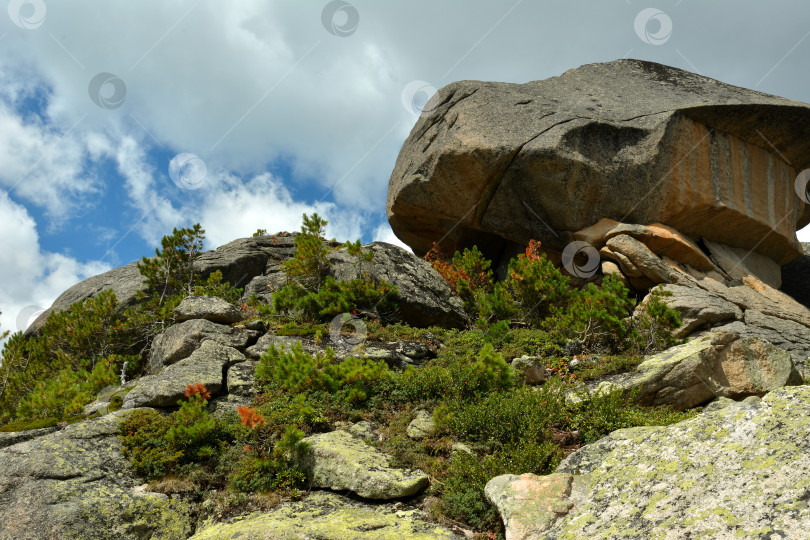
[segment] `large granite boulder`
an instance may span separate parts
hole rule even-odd
[[[810,105],[725,84],[713,79],[655,63],[630,59],[582,66],[550,79],[519,84],[459,80],[441,89],[428,104],[400,152],[389,183],[387,214],[395,234],[421,255],[439,241],[447,252],[475,243],[494,261],[512,244],[525,245],[529,239],[539,239],[545,249],[559,252],[573,240],[573,234],[605,218],[639,224],[663,223],[687,235],[761,253],[781,265],[801,254],[794,232],[810,222],[810,211],[794,191],[794,180],[810,163]]]
[[[165,495],[134,489],[139,485],[128,459],[122,455],[119,434],[119,424],[129,411],[122,411],[95,419],[83,421],[53,432],[39,430],[35,438],[0,449],[0,539],[46,539],[109,538],[137,540],[147,538],[170,540],[189,537],[193,528],[189,505],[180,500],[168,499]]]
[[[43,325],[52,311],[62,311],[68,308],[73,304],[94,297],[101,292],[111,288],[115,293],[121,310],[136,304],[137,300],[136,296],[138,291],[145,287],[145,280],[140,274],[137,268],[137,261],[123,266],[119,267],[89,278],[71,287],[62,293],[54,302],[51,307],[39,315],[28,327],[25,331],[25,335],[34,335]]]
[[[592,539],[635,538],[805,538],[810,524],[810,435],[810,387],[800,386],[775,390],[760,400],[751,398],[667,427],[642,427],[618,430],[607,437],[572,454],[560,464],[556,472],[574,475],[570,495],[562,501],[570,503],[570,509],[556,520],[539,538],[587,538]],[[555,494],[555,503],[562,511],[559,494]]]

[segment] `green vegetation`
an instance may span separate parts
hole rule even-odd
[[[301,233],[295,237],[296,255],[283,265],[289,281],[274,294],[273,307],[250,302],[252,316],[261,318],[277,335],[298,336],[319,343],[328,336],[330,319],[344,312],[365,311],[369,341],[420,340],[436,351],[436,357],[417,368],[391,369],[384,362],[352,356],[341,360],[328,346],[321,354],[308,354],[300,344],[288,348],[270,347],[258,362],[255,373],[258,392],[252,404],[238,408],[237,414],[210,413],[206,388],[192,384],[174,411],[138,410],[129,415],[121,426],[122,445],[137,473],[149,480],[155,490],[187,489],[202,513],[224,517],[298,496],[306,477],[299,464],[305,436],[334,429],[340,423],[369,420],[380,426],[381,437],[371,443],[393,456],[397,465],[422,468],[432,480],[423,503],[438,522],[463,524],[494,537],[502,531],[499,516],[483,496],[484,485],[494,476],[509,473],[549,474],[567,453],[622,427],[671,424],[690,416],[670,409],[642,407],[622,392],[590,395],[581,382],[634,368],[643,355],[677,343],[671,333],[681,323],[657,290],[640,309],[621,283],[609,277],[578,288],[531,243],[525,253],[511,260],[505,280],[497,282],[488,262],[476,247],[443,259],[431,253],[428,259],[460,298],[471,323],[466,329],[416,328],[390,321],[396,309],[397,288],[372,278],[373,250],[364,250],[358,241],[344,244],[357,273],[342,282],[329,275],[333,246],[323,238],[326,220],[305,214]],[[138,266],[147,283],[138,305],[122,311],[109,290],[49,318],[38,337],[12,336],[4,346],[0,378],[0,431],[45,427],[82,418],[82,409],[105,386],[115,385],[126,362],[126,378],[141,376],[146,352],[154,336],[174,322],[173,310],[188,294],[214,295],[236,303],[242,294],[215,272],[204,279],[193,269],[206,232],[197,225],[165,236],[154,258],[144,258]],[[528,387],[508,362],[522,355],[539,356],[553,377],[539,387]],[[406,437],[406,429],[418,409],[432,411],[436,428],[420,441]],[[576,356],[564,353],[578,343]],[[111,410],[122,404],[118,393]]]
[[[345,244],[348,253],[356,259],[357,277],[343,281],[338,281],[327,274],[331,265],[328,259],[329,248],[323,236],[327,222],[314,213],[311,217],[304,214],[301,234],[295,237],[295,256],[284,263],[284,268],[288,281],[274,296],[274,307],[276,312],[292,319],[305,322],[327,322],[339,314],[355,310],[367,311],[382,319],[388,318],[395,309],[397,288],[384,282],[373,279],[362,270],[362,265],[373,260],[373,251],[363,252],[359,242]]]
[[[242,292],[222,280],[221,272],[213,272],[204,280],[194,269],[194,262],[200,254],[205,231],[198,224],[190,228],[174,229],[171,235],[164,236],[155,257],[143,259],[138,265],[139,271],[146,279],[147,287],[139,293],[141,304],[122,310],[114,293],[108,289],[59,313],[52,313],[35,337],[26,337],[20,332],[13,334],[3,346],[0,364],[0,424],[27,425],[31,422],[46,419],[66,420],[81,417],[85,405],[91,402],[104,387],[119,383],[122,370],[126,367],[125,377],[129,379],[142,375],[146,353],[154,337],[174,321],[173,309],[189,294],[217,296],[236,303]]]

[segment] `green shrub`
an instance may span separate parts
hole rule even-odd
[[[280,488],[289,489],[302,486],[306,479],[305,471],[297,465],[305,449],[305,444],[301,442],[305,434],[292,426],[288,426],[279,441],[275,444],[271,456],[257,455],[249,455],[241,459],[229,476],[229,483],[231,487],[239,491],[254,492],[269,492]],[[245,451],[254,454],[253,449],[249,446],[245,446]]]
[[[488,393],[510,388],[514,385],[515,379],[514,371],[494,349],[491,344],[484,342],[478,333],[482,343],[472,362],[468,356],[444,356],[433,360],[419,368],[410,368],[394,374],[392,400],[404,402],[416,402],[430,400],[452,399],[467,400]]]
[[[662,297],[671,296],[672,292],[663,290],[660,286],[651,290],[648,299],[637,312],[632,321],[633,325],[632,331],[633,347],[640,354],[648,354],[663,350],[683,342],[673,336],[672,332],[682,325],[679,312],[669,307]]]
[[[692,417],[697,413],[691,412],[678,412],[669,407],[662,407],[650,408],[641,406],[635,403],[632,395],[627,395],[622,389],[611,392],[590,392],[583,385],[577,392],[581,401],[569,408],[570,413],[567,423],[570,429],[579,431],[582,444],[589,444],[605,436],[613,431],[624,428],[648,425],[669,425]]]
[[[317,392],[321,391],[339,395],[344,402],[360,404],[375,394],[380,384],[390,377],[391,373],[385,362],[351,357],[339,362],[335,360],[334,352],[329,346],[323,354],[311,355],[303,351],[300,343],[296,343],[289,351],[271,346],[261,358],[255,372],[257,382],[267,387],[282,389],[292,393]]]
[[[494,477],[504,474],[522,474],[526,473],[545,474],[551,473],[561,458],[559,450],[551,441],[538,444],[527,442],[520,442],[493,454],[482,456],[454,451],[447,475],[441,480],[442,484],[440,489],[442,498],[440,505],[442,512],[448,517],[468,524],[478,531],[500,532],[501,528],[501,520],[495,508],[486,500],[484,489],[487,482]]]
[[[200,279],[194,270],[194,263],[202,250],[205,232],[198,223],[189,228],[173,229],[172,234],[163,236],[160,248],[155,249],[155,257],[151,258],[144,257],[137,265],[139,271],[146,279],[146,290],[155,292],[158,296],[158,304],[162,304],[164,299],[168,296],[179,293],[192,294]]]
[[[5,423],[13,419],[24,420],[54,416],[61,418],[72,414],[91,401],[99,390],[117,378],[124,363],[128,362],[130,368],[138,369],[140,358],[131,354],[136,339],[130,329],[126,328],[123,317],[117,313],[118,303],[114,293],[108,289],[94,297],[72,305],[66,310],[51,313],[36,337],[27,337],[18,332],[11,336],[3,346],[0,364],[0,423]]]
[[[273,301],[275,311],[285,316],[310,322],[328,322],[338,314],[360,310],[369,311],[384,319],[394,313],[397,288],[384,282],[371,279],[362,269],[363,263],[373,260],[373,251],[364,252],[359,242],[344,244],[349,254],[355,257],[358,277],[347,281],[338,281],[328,274],[330,266],[327,256],[330,249],[326,244],[323,235],[327,222],[314,213],[311,218],[304,213],[301,233],[295,237],[296,255],[283,263],[288,282],[274,294]]]
[[[236,436],[236,427],[209,415],[205,395],[205,389],[200,385],[202,392],[197,393],[187,392],[190,398],[186,401],[180,401],[180,409],[165,416],[154,410],[140,410],[132,412],[121,424],[122,445],[125,455],[129,457],[136,473],[150,480],[175,472],[181,464],[203,465],[207,463],[216,463],[226,446],[234,441]]]

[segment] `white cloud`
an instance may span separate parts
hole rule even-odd
[[[377,227],[374,232],[373,240],[376,241],[386,242],[403,248],[412,253],[412,249],[399,239],[395,235],[393,231],[388,223],[384,223]]]
[[[257,229],[264,229],[270,234],[283,231],[291,232],[300,229],[303,214],[317,213],[328,220],[326,235],[341,240],[349,240],[361,237],[363,220],[352,213],[338,211],[334,204],[322,202],[310,204],[294,200],[287,188],[269,173],[262,173],[245,182],[233,175],[222,175],[207,179],[204,188],[204,198],[199,208],[198,220],[206,231],[207,245],[214,248],[238,238],[251,236]]]
[[[67,288],[88,277],[109,270],[109,265],[96,261],[83,263],[62,254],[43,251],[40,247],[36,224],[24,207],[11,200],[6,192],[0,192],[0,237],[4,243],[0,255],[0,330],[18,330],[16,318],[27,306],[49,307],[56,298]]]
[[[85,148],[82,140],[33,120],[26,122],[5,103],[0,102],[0,185],[22,198],[44,209],[55,224],[67,218],[71,211],[86,204],[89,198],[100,193],[100,184],[93,175],[85,173],[83,163]]]

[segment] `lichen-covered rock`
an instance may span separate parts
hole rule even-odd
[[[435,429],[436,425],[432,413],[425,410],[419,410],[415,413],[415,417],[409,424],[406,431],[407,436],[412,439],[419,440],[423,439]]]
[[[632,539],[679,538],[806,538],[810,522],[810,423],[810,386],[776,389],[757,402],[736,403],[668,427],[633,428],[612,433],[608,438],[578,450],[559,465],[558,472],[577,473],[568,501],[574,504],[572,510],[548,530],[543,538],[552,539],[574,538],[609,539],[619,537]]]
[[[630,376],[615,380],[604,387],[621,388],[636,393],[636,398],[642,403],[653,405],[669,405],[682,410],[700,405],[719,396],[735,399],[765,393],[787,385],[797,384],[801,381],[788,352],[768,342],[755,338],[740,338],[730,332],[712,332],[647,358]]]
[[[719,243],[704,239],[704,243],[717,265],[732,279],[741,280],[747,276],[752,275],[769,286],[778,289],[781,285],[781,267],[771,259],[756,252],[748,249],[736,248]]]
[[[227,391],[229,395],[247,397],[251,397],[256,393],[255,384],[255,371],[257,362],[249,361],[236,363],[230,366],[227,371]]]
[[[351,491],[362,497],[373,499],[391,499],[405,497],[416,494],[428,485],[429,479],[423,472],[416,470],[397,469],[390,466],[390,458],[346,431],[339,430],[327,433],[313,435],[303,440],[308,446],[301,463],[307,471],[310,484],[314,487]]]
[[[392,504],[380,504],[370,505],[347,499],[336,494],[317,491],[311,493],[301,501],[287,503],[267,513],[255,514],[232,523],[203,526],[190,540],[297,540],[305,538],[316,538],[322,540],[462,540],[448,529],[427,521],[424,513],[418,510],[402,508]]]
[[[250,339],[253,331],[245,329],[219,324],[203,319],[193,319],[172,325],[154,339],[150,349],[148,363],[150,373],[157,373],[163,368],[191,355],[203,341],[209,339],[243,351]]]
[[[540,357],[535,356],[523,355],[523,356],[513,359],[511,363],[512,367],[521,373],[528,384],[536,385],[545,381],[548,377],[545,366]]]
[[[133,539],[151,538],[171,540],[189,537],[192,528],[188,505],[178,500],[169,500],[163,495],[139,492],[133,489],[139,482],[135,478],[128,460],[120,453],[119,422],[129,413],[123,411],[71,425],[61,430],[0,450],[0,539]]]
[[[485,486],[485,496],[498,510],[504,523],[506,540],[535,540],[542,533],[550,528],[556,520],[568,513],[573,505],[568,499],[571,489],[572,475],[564,473],[557,473],[545,476],[538,476],[528,473],[520,475],[502,475],[491,479]]]
[[[43,427],[45,428],[34,429],[12,432],[0,432],[0,449],[16,444],[49,434],[57,430],[57,427]]]
[[[158,374],[145,376],[137,380],[135,387],[129,392],[124,400],[123,408],[147,407],[174,407],[183,396],[187,386],[199,383],[203,384],[212,396],[216,396],[223,385],[223,369],[232,364],[244,361],[245,357],[237,350],[214,341],[204,341],[199,348],[188,357],[166,368]]]
[[[243,317],[240,309],[231,303],[219,297],[190,295],[183,299],[179,305],[174,309],[174,314],[178,322],[181,322],[194,319],[204,319],[216,323],[229,324],[241,321]]]

